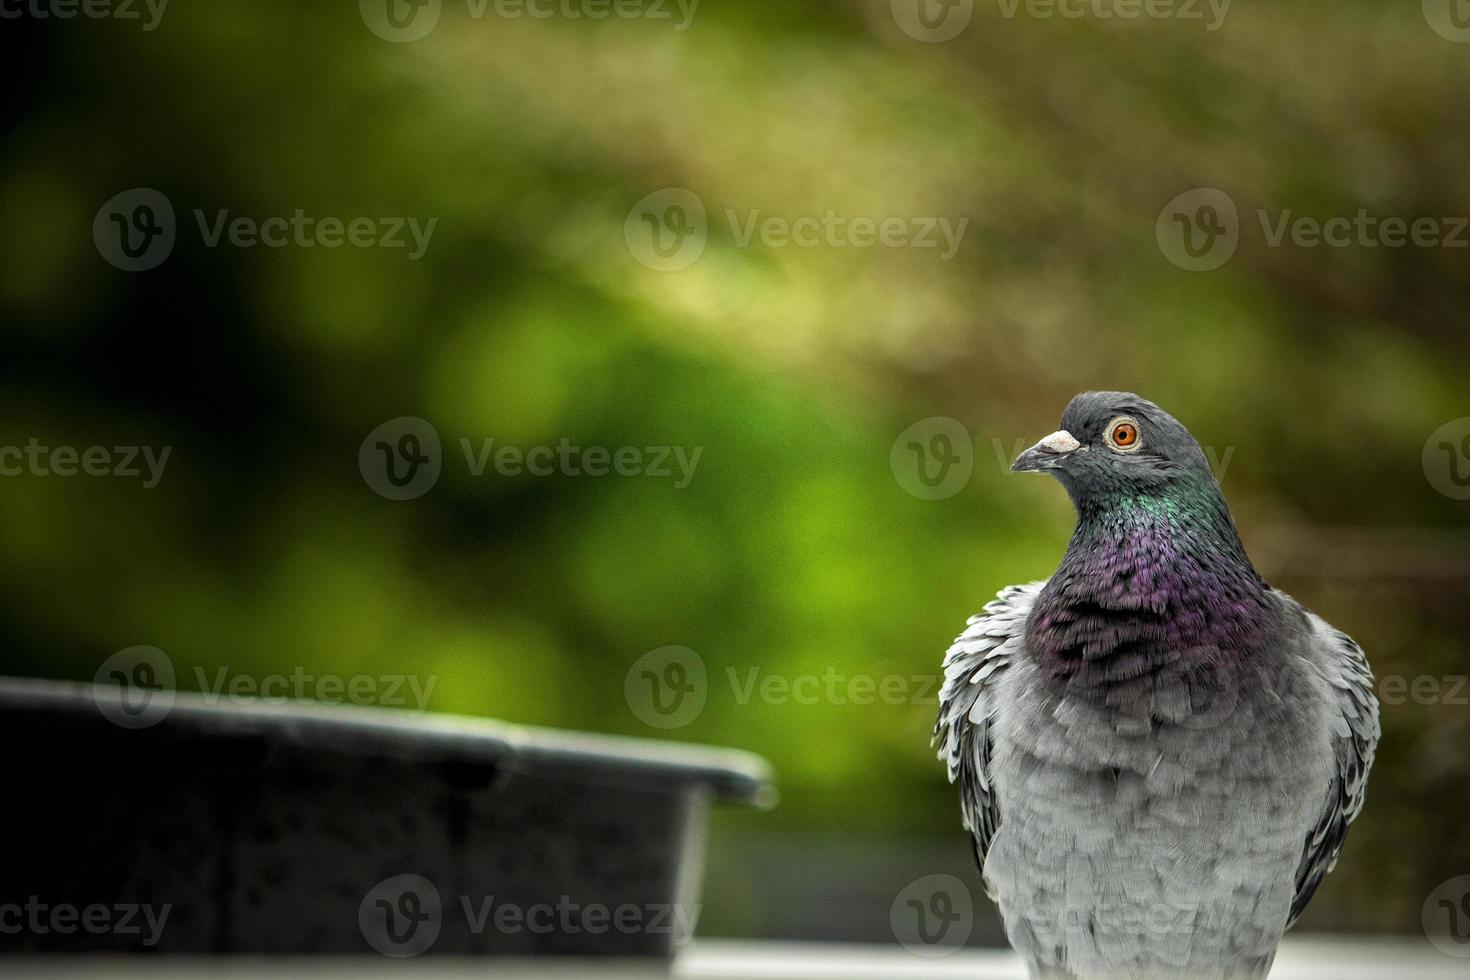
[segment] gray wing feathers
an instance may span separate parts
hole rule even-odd
[[[1327,791],[1321,816],[1305,843],[1303,855],[1296,874],[1296,891],[1287,928],[1295,923],[1325,876],[1334,868],[1349,826],[1361,810],[1366,796],[1367,782],[1380,734],[1378,703],[1374,694],[1373,677],[1363,651],[1352,639],[1311,613],[1306,613],[1314,631],[1309,639],[1319,666],[1330,683],[1337,711],[1329,711],[1336,762],[1335,774]]]
[[[959,782],[963,825],[972,833],[977,861],[983,870],[985,857],[1000,823],[999,805],[989,773],[996,680],[1022,648],[1026,621],[1043,581],[1004,589],[997,598],[985,606],[984,613],[970,618],[966,629],[948,650],[943,661],[944,681],[940,694],[940,707],[934,733],[940,759],[946,763],[950,782]]]

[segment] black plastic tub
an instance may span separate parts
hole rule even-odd
[[[123,728],[110,719],[126,706],[119,686],[0,678],[0,736],[7,747],[6,856],[0,863],[0,952],[142,951],[176,953],[463,955],[671,957],[697,920],[697,891],[709,802],[766,803],[770,794],[767,767],[759,758],[740,752],[519,727],[486,720],[349,706],[207,703],[197,695],[173,694],[165,715],[145,727]]]

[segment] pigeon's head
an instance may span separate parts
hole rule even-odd
[[[1059,479],[1078,506],[1114,498],[1159,495],[1176,486],[1215,487],[1215,480],[1203,451],[1185,427],[1157,405],[1134,394],[1121,392],[1086,392],[1073,399],[1063,414],[1061,428],[1020,455],[1011,466],[1014,472],[1047,472]]]

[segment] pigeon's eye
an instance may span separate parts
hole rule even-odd
[[[1140,446],[1140,435],[1137,423],[1133,419],[1121,418],[1115,420],[1109,425],[1105,436],[1109,446],[1119,451],[1128,452],[1134,451]]]

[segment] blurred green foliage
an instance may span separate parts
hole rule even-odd
[[[851,875],[850,852],[936,845],[953,868],[888,866],[896,882],[938,869],[969,875],[955,799],[927,745],[934,698],[879,705],[738,703],[727,674],[931,676],[949,639],[997,588],[1048,575],[1065,546],[1072,515],[1060,488],[1004,473],[1017,442],[1050,432],[1072,393],[1100,387],[1137,390],[1173,411],[1228,462],[1223,485],[1266,575],[1360,640],[1381,675],[1465,674],[1466,504],[1437,494],[1420,467],[1424,440],[1467,408],[1469,262],[1454,248],[1271,248],[1254,214],[1444,216],[1470,214],[1464,108],[1470,51],[1431,32],[1414,3],[1241,4],[1217,33],[1183,21],[1007,18],[985,2],[959,39],[924,45],[898,31],[886,1],[701,3],[688,31],[650,20],[473,19],[455,2],[425,40],[395,45],[372,34],[350,2],[172,5],[154,32],[121,21],[9,21],[11,102],[0,179],[0,444],[173,446],[158,489],[119,479],[0,478],[3,670],[86,679],[113,650],[144,642],[167,650],[189,688],[195,671],[420,673],[438,678],[431,707],[533,723],[733,745],[766,755],[780,772],[782,807],[721,825],[834,855],[824,866],[717,853],[707,899],[724,931],[780,932],[764,875]],[[1390,706],[1368,808],[1308,925],[1416,931],[1422,897],[1443,878],[1469,871],[1470,706]],[[427,256],[377,248],[204,248],[193,209],[244,215],[437,217]],[[723,213],[940,217],[970,220],[957,258],[917,249],[741,246]],[[695,479],[473,476],[464,464],[460,438],[506,444],[703,447]],[[179,213],[179,245],[160,269],[124,274],[100,259],[90,229],[101,203],[135,185],[162,189]],[[622,698],[625,672],[644,652],[673,643],[698,650],[711,676],[708,706],[689,727],[665,734],[642,725]],[[1188,273],[1167,262],[1154,236],[1161,207],[1198,185],[1226,189],[1242,214],[1240,251],[1217,272]],[[357,473],[358,444],[386,418],[425,416],[445,440],[444,476],[414,502],[382,500]],[[930,415],[959,418],[975,438],[974,478],[957,497],[927,502],[905,492],[888,465],[897,434]],[[623,240],[630,207],[665,186],[692,189],[711,215],[708,249],[689,269],[664,273],[637,263]]]

